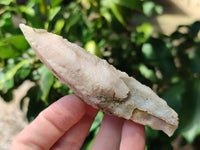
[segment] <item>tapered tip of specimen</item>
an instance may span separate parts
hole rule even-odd
[[[25,36],[25,38],[29,41],[28,37],[29,39],[32,32],[33,34],[33,28],[30,27],[24,24],[20,24],[19,26],[21,30]]]
[[[20,29],[22,30],[27,27],[29,26],[27,26],[24,24],[19,24]],[[31,27],[29,27],[29,28],[30,28]]]
[[[32,28],[24,24],[20,24],[19,26],[23,33],[25,33],[32,30]]]

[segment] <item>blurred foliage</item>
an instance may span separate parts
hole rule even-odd
[[[165,99],[170,106],[179,114],[180,120],[180,124],[174,135],[170,138],[160,131],[154,131],[146,126],[147,139],[146,150],[157,149],[172,149],[171,142],[182,134],[184,142],[179,142],[180,146],[196,143],[197,139],[200,135],[200,42],[199,32],[200,28],[199,20],[191,25],[181,25],[169,36],[162,34],[154,34],[154,28],[148,21],[152,16],[162,14],[164,8],[152,1],[147,0],[143,1],[139,0],[82,0],[71,1],[53,0],[0,0],[0,94],[3,99],[8,102],[13,99],[13,91],[21,85],[26,80],[32,81],[34,84],[28,91],[21,101],[21,108],[23,108],[24,102],[28,97],[29,101],[27,116],[29,122],[36,117],[40,111],[56,100],[64,95],[73,93],[68,87],[59,82],[43,64],[38,59],[33,51],[29,46],[18,27],[19,23],[24,23],[36,28],[43,28],[49,31],[60,35],[78,44],[97,56],[105,59],[119,69],[126,72],[143,83],[153,88],[161,97]],[[100,112],[96,118],[82,149],[89,149],[90,146],[98,130],[103,114]],[[139,17],[148,18],[141,23],[137,23]]]

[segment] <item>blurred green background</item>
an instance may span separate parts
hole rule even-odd
[[[163,4],[157,1],[143,0],[63,0],[0,0],[0,96],[7,102],[12,101],[13,97],[13,91],[19,87],[24,81],[28,80],[34,83],[21,100],[21,109],[23,107],[25,99],[29,98],[27,117],[29,121],[33,120],[43,109],[56,100],[64,95],[73,93],[68,87],[60,83],[39,60],[26,41],[19,28],[19,23],[23,23],[36,28],[43,28],[49,31],[60,35],[72,42],[76,43],[97,56],[105,59],[119,69],[126,72],[141,82],[151,87],[160,96],[165,99],[170,106],[178,113],[180,121],[179,127],[173,136],[169,137],[160,131],[156,131],[146,127],[146,150],[153,150],[158,149],[165,150],[176,149],[174,150],[187,149],[200,149],[200,47],[200,22],[197,20],[189,25],[179,24],[175,30],[169,34],[157,30],[158,26],[152,23],[152,19],[156,16],[162,15],[165,11]],[[99,112],[83,145],[82,150],[88,150],[99,128],[103,114]]]

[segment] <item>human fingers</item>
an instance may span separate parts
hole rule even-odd
[[[143,125],[141,125],[129,120],[126,120],[124,123],[122,130],[122,137],[120,145],[120,150],[145,150],[145,129]]]
[[[88,133],[91,126],[96,115],[98,110],[95,109],[90,106],[87,106],[87,111],[86,113],[79,122],[67,131],[58,141],[51,149],[52,150],[67,150],[65,149],[74,150],[80,150],[81,147]]]
[[[85,103],[80,100],[79,98],[74,95],[69,95],[62,98],[54,103],[38,115],[38,117],[27,127],[18,135],[11,146],[10,150],[36,150],[34,149],[41,150],[48,150],[65,132],[75,124],[84,116],[86,111],[86,107]]]
[[[102,149],[109,150],[114,150],[119,149],[119,146],[121,138],[121,133],[122,127],[124,120],[124,119],[109,115],[105,114],[99,131],[91,147],[91,150],[104,150]]]

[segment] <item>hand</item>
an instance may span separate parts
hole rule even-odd
[[[18,135],[11,145],[10,150],[79,150],[81,147],[88,133],[94,119],[98,111],[86,104],[74,95],[69,95],[62,98],[54,103],[46,109],[39,114],[37,118]],[[130,150],[145,150],[145,133],[144,126],[135,123],[124,119],[109,115],[105,115],[102,122],[100,129],[91,147],[91,150]]]

